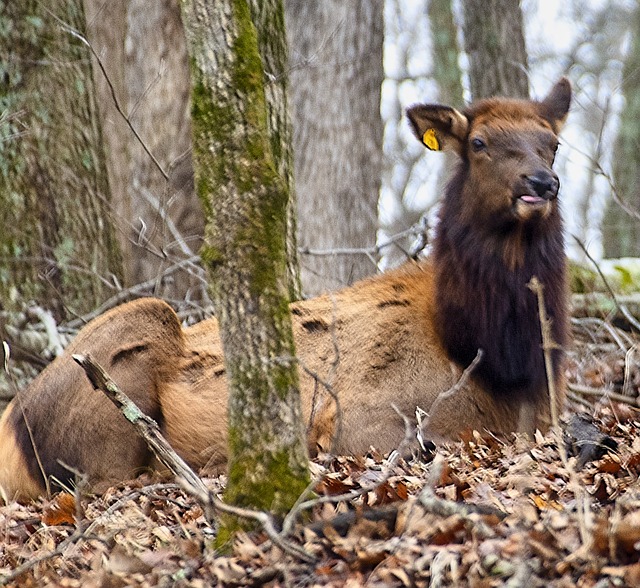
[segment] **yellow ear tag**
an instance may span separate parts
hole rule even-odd
[[[440,151],[440,145],[438,140],[436,134],[435,130],[431,128],[426,131],[423,135],[422,140],[425,146],[429,149],[435,151]]]

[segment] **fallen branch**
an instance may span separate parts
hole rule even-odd
[[[507,517],[507,513],[488,506],[469,504],[461,502],[456,502],[438,497],[434,490],[435,485],[441,477],[445,463],[442,454],[437,454],[433,461],[429,483],[425,484],[418,497],[418,502],[429,513],[442,517],[459,516],[467,523],[474,527],[480,538],[490,538],[496,536],[492,529],[478,518],[478,515],[485,516],[489,515],[495,516],[501,520]]]
[[[600,399],[613,400],[613,401],[629,405],[635,407],[640,407],[640,398],[625,395],[613,392],[607,388],[595,388],[583,385],[571,383],[567,384],[568,389],[579,395],[585,396],[596,397]]]
[[[259,523],[273,543],[285,552],[308,563],[314,563],[317,559],[303,549],[288,541],[278,531],[272,517],[264,512],[231,506],[216,498],[200,478],[191,468],[173,449],[161,433],[157,423],[141,411],[119,388],[100,365],[87,356],[77,354],[72,357],[84,370],[95,390],[102,391],[118,408],[125,418],[135,426],[137,432],[145,441],[154,454],[175,476],[177,481],[185,491],[194,497],[202,506],[207,520],[212,521],[215,511],[253,520]]]

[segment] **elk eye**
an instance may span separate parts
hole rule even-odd
[[[485,150],[487,146],[485,142],[482,139],[478,138],[473,138],[471,141],[471,146],[473,151],[475,152],[479,152]]]

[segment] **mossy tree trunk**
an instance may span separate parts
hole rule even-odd
[[[0,1],[0,109],[4,116],[0,122],[0,255],[2,261],[0,275],[0,299],[5,307],[24,300],[35,300],[62,318],[67,312],[83,313],[94,308],[113,292],[114,282],[122,279],[122,262],[109,211],[109,190],[96,107],[89,49],[65,27],[82,32],[85,26],[82,0],[54,0],[44,3],[38,0]]]
[[[301,288],[297,249],[297,225],[296,202],[293,177],[293,131],[289,112],[288,95],[288,57],[287,40],[285,35],[273,34],[274,31],[283,31],[285,26],[283,11],[274,7],[274,2],[259,0],[249,0],[253,23],[256,27],[259,49],[263,63],[264,83],[268,114],[267,123],[272,152],[279,175],[286,183],[289,195],[287,210],[286,247],[289,290],[291,301],[301,298]]]
[[[622,112],[615,149],[614,166],[615,199],[610,202],[603,223],[603,244],[606,257],[627,257],[640,255],[640,172],[640,6],[636,6],[630,48],[623,70],[622,90],[625,100],[625,106]]]
[[[520,98],[529,98],[528,63],[520,2],[512,0],[466,0],[462,3],[464,19],[463,33],[465,50],[469,59],[469,72],[472,100],[499,95]]]
[[[296,365],[291,359],[295,354],[288,303],[286,233],[289,185],[280,172],[270,131],[269,114],[265,92],[264,64],[259,51],[258,36],[247,0],[181,0],[192,74],[192,109],[196,187],[206,213],[205,243],[201,256],[210,276],[212,296],[220,325],[229,391],[229,429],[230,461],[226,499],[233,504],[283,512],[290,508],[309,481],[307,452],[302,423]],[[281,0],[264,1],[264,10],[276,11],[271,35],[284,35]]]

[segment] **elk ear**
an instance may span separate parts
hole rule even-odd
[[[550,122],[553,127],[556,134],[561,130],[566,120],[571,102],[572,90],[570,81],[564,76],[554,85],[545,99],[539,103],[542,116]]]
[[[409,108],[407,114],[413,130],[416,136],[428,149],[436,151],[441,150],[452,150],[460,154],[468,131],[469,121],[465,115],[453,108],[447,106],[418,104]]]

